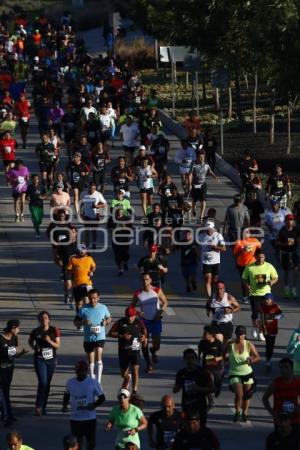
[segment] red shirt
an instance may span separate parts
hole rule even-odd
[[[15,153],[16,147],[16,140],[14,139],[1,139],[0,142],[0,150],[4,161],[15,161],[16,157]]]
[[[260,309],[261,311],[263,325],[265,329],[266,334],[269,335],[273,336],[277,335],[278,331],[278,321],[279,320],[274,317],[281,314],[281,310],[277,304],[273,303],[272,305],[261,305]]]
[[[274,381],[274,391],[273,395],[274,401],[274,411],[279,412],[283,409],[291,408],[292,409],[298,405],[298,398],[300,391],[300,379],[295,377],[293,379],[291,383],[287,383],[282,377],[277,377]],[[300,416],[297,412],[292,418],[291,423],[300,423]]]
[[[16,112],[19,118],[19,119],[26,118],[28,121],[30,117],[30,102],[26,99],[22,100],[18,100],[15,105]]]

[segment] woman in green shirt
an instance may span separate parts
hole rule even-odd
[[[130,392],[126,389],[119,389],[118,396],[119,404],[113,407],[106,425],[106,430],[111,431],[114,425],[118,428],[118,434],[116,440],[116,450],[121,450],[126,448],[126,443],[128,442],[135,443],[138,448],[140,448],[139,432],[147,428],[147,421],[142,412],[139,408],[131,404],[130,403]]]
[[[224,356],[229,359],[229,378],[231,389],[235,395],[234,404],[235,402],[235,413],[233,419],[234,423],[241,419],[245,422],[248,422],[248,410],[251,396],[253,392],[254,386],[253,371],[251,366],[258,361],[260,357],[254,345],[246,339],[246,328],[243,326],[237,326],[235,331],[236,337],[233,341],[228,343],[227,347],[224,351]]]
[[[17,431],[13,431],[7,434],[7,442],[9,446],[8,450],[35,450],[30,447],[25,445],[23,445],[23,439],[21,434]]]

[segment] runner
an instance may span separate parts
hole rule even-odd
[[[173,388],[173,393],[175,394],[182,390],[182,399],[181,403],[182,409],[185,415],[192,411],[197,411],[203,425],[205,426],[207,418],[207,395],[214,392],[213,378],[210,373],[197,365],[197,354],[193,349],[189,348],[183,352],[183,356],[185,367],[176,373],[175,384]]]
[[[107,224],[108,228],[111,232],[111,243],[115,261],[118,269],[118,278],[124,274],[124,271],[128,271],[128,264],[130,257],[130,250],[131,238],[132,224],[130,220],[125,216],[124,211],[121,207],[119,208],[116,207],[113,211],[113,217],[111,217]]]
[[[287,208],[280,207],[280,202],[275,199],[270,200],[271,206],[271,210],[266,211],[265,219],[265,223],[269,231],[269,239],[272,246],[274,248],[277,261],[279,261],[279,250],[277,245],[278,243],[278,234],[280,230],[285,224],[285,218],[288,213]]]
[[[291,336],[287,347],[287,351],[289,355],[293,360],[293,369],[294,375],[300,377],[300,343],[299,345],[300,339],[300,323],[298,327],[293,331]]]
[[[242,239],[236,242],[233,248],[233,255],[236,260],[236,267],[239,273],[241,280],[242,300],[244,304],[248,304],[249,300],[245,286],[242,280],[242,275],[244,271],[246,266],[255,262],[255,254],[257,249],[261,248],[261,244],[257,238],[251,236],[251,232],[247,227],[243,231]]]
[[[16,158],[16,152],[17,144],[16,140],[12,137],[10,132],[6,131],[0,140],[0,151],[2,155],[3,165],[5,168],[5,173],[7,173],[10,169],[14,167]]]
[[[236,337],[233,341],[228,343],[224,350],[224,358],[229,360],[229,378],[230,386],[235,395],[234,403],[235,405],[235,412],[233,418],[234,423],[240,420],[244,422],[248,422],[248,411],[250,403],[250,399],[255,391],[256,382],[253,376],[252,364],[253,364],[259,361],[260,357],[254,345],[246,339],[246,328],[243,326],[236,326],[235,333]]]
[[[75,367],[76,378],[72,378],[67,381],[63,401],[62,412],[67,412],[69,402],[71,402],[71,413],[70,420],[71,432],[78,440],[81,449],[85,437],[87,444],[87,450],[95,450],[96,446],[96,408],[105,402],[105,396],[97,381],[92,378],[88,377],[88,364],[84,361],[79,361]]]
[[[14,362],[16,357],[19,357],[29,352],[24,347],[20,348],[18,344],[18,335],[20,331],[20,321],[12,319],[7,321],[6,327],[4,328],[3,333],[0,337],[0,376],[2,392],[4,426],[8,428],[17,419],[13,416],[10,398],[10,390],[13,377],[14,367]]]
[[[147,215],[148,211],[151,207],[153,196],[153,187],[154,189],[153,179],[158,177],[156,170],[148,164],[148,158],[146,157],[141,160],[141,166],[137,170],[138,183],[139,187],[141,200],[142,204],[142,208],[145,216]]]
[[[109,416],[109,419],[105,427],[106,431],[111,431],[114,425],[119,431],[115,442],[116,450],[120,450],[125,449],[128,442],[135,443],[138,449],[140,448],[139,432],[147,428],[147,421],[142,412],[139,408],[129,403],[130,399],[130,393],[127,389],[121,388],[118,393],[118,398],[119,404],[113,407]]]
[[[47,411],[46,409],[50,390],[50,385],[56,368],[57,362],[56,353],[60,346],[60,338],[61,334],[59,329],[51,325],[50,324],[51,317],[47,311],[43,311],[38,314],[38,318],[40,325],[39,327],[32,330],[29,337],[28,343],[34,352],[34,366],[38,381],[38,386],[36,399],[35,414],[37,416],[46,415]]]
[[[298,430],[293,428],[291,422],[291,415],[287,413],[280,413],[276,429],[272,433],[268,435],[266,440],[265,447],[266,450],[284,450],[288,448],[294,448],[296,449],[300,447],[300,438]]]
[[[81,308],[77,313],[74,322],[77,328],[80,328],[83,324],[84,332],[84,349],[87,355],[90,376],[96,379],[95,370],[96,365],[97,379],[101,387],[101,381],[103,369],[103,361],[102,363],[103,350],[106,338],[105,328],[111,321],[111,316],[109,311],[105,305],[99,302],[100,298],[99,290],[95,289],[91,289],[88,294],[89,303]]]
[[[106,170],[106,166],[111,160],[110,155],[101,142],[98,142],[92,151],[91,159],[92,163],[92,168],[93,180],[96,184],[97,190],[103,193],[104,191],[105,180]]]
[[[29,101],[26,97],[26,93],[22,92],[19,99],[15,104],[15,108],[16,112],[19,122],[20,132],[23,145],[23,149],[27,148],[26,147],[27,141],[27,136],[30,123],[30,114],[31,106]]]
[[[7,434],[7,443],[9,447],[8,450],[34,450],[34,449],[26,445],[23,445],[23,437],[21,433],[17,431],[13,431]]]
[[[130,167],[132,166],[133,162],[134,153],[138,145],[138,140],[140,137],[140,133],[138,125],[133,120],[131,116],[128,116],[125,123],[121,126],[120,131],[120,135],[122,142],[124,153],[126,164]]]
[[[173,448],[173,445],[176,434],[181,428],[183,424],[182,414],[175,408],[175,400],[169,395],[164,395],[161,400],[161,409],[152,413],[149,417],[147,429],[150,448],[154,448],[157,450],[169,450]]]
[[[226,252],[225,242],[223,236],[216,230],[214,226],[214,222],[209,221],[204,225],[207,231],[200,234],[198,242],[200,246],[201,256],[201,261],[203,269],[205,289],[206,294],[208,299],[210,299],[212,294],[213,287],[217,281],[220,268],[220,260],[221,262],[220,252]]]
[[[114,187],[114,191],[116,192],[120,189],[124,190],[125,195],[129,198],[130,197],[129,186],[129,182],[133,181],[134,180],[134,176],[130,168],[126,166],[126,161],[124,157],[119,157],[118,160],[118,166],[114,167],[111,172],[111,179],[113,183]]]
[[[57,154],[56,154],[54,145],[50,142],[50,138],[47,132],[41,133],[41,143],[37,144],[35,151],[37,156],[39,157],[39,165],[41,174],[42,182],[47,187],[48,191],[53,183],[54,167],[57,158]]]
[[[10,184],[12,188],[12,194],[14,201],[15,223],[24,222],[24,209],[25,205],[26,193],[28,185],[29,177],[29,170],[24,164],[22,160],[15,160],[15,166],[7,172],[7,179]]]
[[[213,131],[210,127],[205,131],[204,138],[203,147],[206,155],[207,161],[207,162],[213,171],[215,170],[216,163],[216,159],[217,143],[215,136],[213,135]]]
[[[224,235],[228,234],[228,238],[231,245],[235,245],[237,240],[239,240],[242,234],[243,229],[250,226],[250,218],[248,210],[243,204],[242,199],[240,195],[236,195],[233,197],[234,203],[227,208],[225,217],[224,226]]]
[[[205,152],[197,152],[195,162],[193,162],[190,168],[189,184],[192,188],[191,192],[192,200],[192,213],[196,218],[196,207],[198,200],[200,203],[200,222],[202,221],[205,211],[206,205],[206,201],[207,185],[205,180],[207,175],[211,175],[214,179],[218,181],[218,179],[208,164],[205,163]]]
[[[124,215],[127,219],[134,214],[133,213],[130,201],[127,196],[124,199],[126,192],[122,189],[118,189],[116,192],[116,198],[113,198],[111,202],[111,212],[113,216],[115,215],[117,210],[122,209]]]
[[[40,185],[40,177],[36,174],[31,174],[31,184],[27,188],[26,194],[26,198],[29,202],[29,207],[34,228],[36,234],[36,238],[40,238],[40,227],[43,220],[44,211],[43,206],[43,200],[47,199],[45,187],[44,185]]]
[[[281,207],[286,208],[287,198],[291,198],[292,194],[291,183],[290,178],[284,173],[281,164],[276,164],[272,173],[267,180],[266,185],[266,192],[270,199],[274,199],[279,201]]]
[[[121,372],[121,375],[124,380],[122,387],[126,389],[129,389],[130,382],[132,377],[132,395],[136,395],[138,389],[139,377],[140,355],[140,349],[141,343],[144,348],[147,344],[147,331],[142,321],[139,317],[137,310],[133,307],[128,307],[125,311],[125,317],[114,323],[108,334],[109,337],[118,338],[118,352],[119,364]],[[130,371],[130,365],[132,370],[132,374]]]
[[[258,316],[261,304],[265,302],[265,295],[271,292],[271,287],[278,282],[278,275],[276,270],[273,265],[265,261],[265,251],[262,249],[257,249],[255,254],[256,262],[246,266],[242,275],[242,279],[245,285],[246,292],[250,294],[251,316],[253,325],[252,336],[254,339],[258,339],[258,331],[259,333],[259,339],[264,342],[265,340],[261,327],[258,320]]]
[[[166,265],[166,260],[161,257],[158,253],[159,249],[158,245],[153,244],[150,248],[149,255],[144,257],[140,259],[136,266],[141,270],[141,274],[148,273],[151,277],[152,285],[160,289],[163,274],[168,273],[168,269]]]
[[[180,248],[181,254],[181,269],[183,277],[185,281],[186,288],[186,292],[197,291],[197,274],[199,254],[199,250],[198,245],[194,239],[193,233],[189,229],[185,233],[185,237],[181,244]]]
[[[142,278],[143,287],[134,293],[131,306],[135,307],[137,305],[139,306],[142,314],[144,324],[147,330],[148,339],[146,346],[142,348],[143,354],[147,365],[146,370],[147,373],[152,372],[153,368],[150,362],[148,343],[149,345],[149,337],[151,334],[152,343],[152,347],[150,347],[150,352],[152,356],[152,360],[155,365],[158,361],[158,357],[157,353],[160,349],[162,328],[162,318],[168,304],[166,296],[160,288],[152,286],[152,279],[151,275],[147,273],[143,273]]]
[[[69,261],[66,267],[66,277],[68,281],[67,285],[69,290],[73,287],[73,296],[75,301],[76,307],[77,313],[80,307],[81,308],[84,302],[87,303],[88,301],[88,293],[92,288],[92,282],[91,278],[96,270],[96,264],[93,258],[87,254],[87,249],[85,245],[79,244],[77,247],[77,254],[70,257]]]
[[[231,340],[233,332],[233,322],[232,324],[233,315],[241,310],[240,306],[236,299],[231,295],[225,292],[225,284],[220,280],[216,282],[216,294],[211,297],[208,301],[206,307],[207,315],[212,317],[212,321],[211,326],[216,334],[216,338],[221,342],[225,343]]]
[[[278,304],[274,303],[274,298],[272,293],[265,294],[265,303],[260,305],[260,319],[262,326],[263,333],[266,341],[265,346],[266,370],[267,372],[271,372],[272,368],[272,358],[275,345],[275,341],[278,333],[278,320],[283,317],[282,312]]]
[[[280,230],[278,234],[277,244],[279,250],[281,266],[282,266],[284,273],[284,297],[287,298],[296,299],[298,296],[297,292],[299,259],[298,256],[300,232],[297,228],[294,221],[294,216],[288,213],[285,217],[285,225]],[[292,288],[290,281],[290,275],[292,275]]]
[[[72,159],[70,163],[66,168],[66,170],[71,189],[73,190],[74,196],[74,203],[76,214],[79,215],[79,196],[84,187],[87,177],[89,173],[89,168],[85,163],[81,161],[81,155],[79,152],[75,152]]]
[[[71,434],[67,434],[69,435],[64,436],[63,441],[63,450],[79,450],[79,444],[77,438],[73,435]]]
[[[106,213],[105,208],[106,210],[107,203],[105,199],[101,193],[96,190],[96,182],[90,182],[87,190],[83,191],[80,197],[81,207],[81,214],[85,228],[85,244],[89,249],[90,243],[90,233],[92,236],[92,250],[97,248],[96,240],[97,242],[97,229],[99,226],[101,217],[100,214],[103,210],[102,216]]]
[[[188,195],[190,192],[190,177],[189,175],[191,170],[192,164],[196,159],[196,154],[193,148],[189,146],[186,140],[182,140],[181,143],[182,148],[176,151],[175,158],[175,163],[179,165],[179,172],[181,176],[182,187],[183,189],[184,195]]]

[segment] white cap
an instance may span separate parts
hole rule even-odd
[[[210,221],[207,221],[206,224],[206,228],[211,229],[213,229],[215,226],[214,222]]]
[[[34,61],[39,61],[39,57],[37,56],[35,56],[34,59]]]
[[[146,147],[143,145],[142,145],[138,148],[141,150],[146,150]]]
[[[118,397],[122,395],[123,395],[127,398],[130,398],[130,391],[126,389],[122,388],[118,391]]]

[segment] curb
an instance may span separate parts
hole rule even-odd
[[[241,188],[242,186],[240,178],[235,168],[225,160],[220,154],[216,153],[216,166],[219,171],[225,176],[231,180],[238,188]],[[180,139],[184,139],[187,135],[185,128],[163,111],[159,109],[159,116],[162,123],[167,128],[175,135]]]

